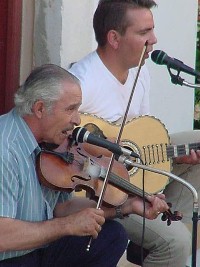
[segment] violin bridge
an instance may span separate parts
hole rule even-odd
[[[91,157],[90,159],[89,157],[85,159],[83,165],[83,172],[84,172],[91,178],[96,178],[100,177],[101,173],[101,168],[103,168],[93,162],[91,159]]]

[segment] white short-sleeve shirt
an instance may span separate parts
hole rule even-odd
[[[80,81],[83,95],[82,104],[80,107],[80,112],[84,112],[95,115],[111,122],[119,121],[123,118],[134,83],[138,68],[133,68],[129,70],[129,73],[125,84],[121,84],[115,77],[106,67],[101,60],[96,51],[94,51],[76,63],[73,64],[69,71],[77,77]],[[128,121],[137,116],[149,114],[149,101],[150,79],[147,67],[144,65],[141,69],[137,83],[134,92],[128,115],[127,119]]]

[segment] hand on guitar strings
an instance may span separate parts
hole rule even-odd
[[[190,155],[187,155],[179,157],[174,158],[174,162],[180,164],[193,164],[191,165],[199,164],[200,162],[200,150],[196,150],[196,152],[193,148],[190,153]]]

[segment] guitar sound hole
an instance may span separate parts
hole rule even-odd
[[[125,164],[127,171],[128,169],[128,172],[132,171],[133,168],[135,168],[131,166],[126,164],[126,166]],[[135,160],[134,162],[136,162]]]
[[[129,146],[124,145],[124,140],[123,142],[123,146],[124,148],[129,150],[138,154],[138,151],[136,151]],[[128,172],[132,173],[132,171],[136,168],[130,165],[126,165],[128,164],[125,165],[127,170],[128,170]],[[130,159],[134,162],[137,162],[138,164],[138,159],[136,160],[137,159],[133,157]]]

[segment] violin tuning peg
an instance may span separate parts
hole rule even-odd
[[[174,211],[174,216],[176,221],[177,221],[181,220],[183,216],[181,212],[177,211]]]
[[[162,221],[166,221],[167,220],[167,216],[164,212],[161,218]]]
[[[167,205],[170,207],[168,208],[172,208],[172,203],[168,202]]]
[[[171,224],[171,220],[169,218],[167,221],[167,226],[170,226]]]

